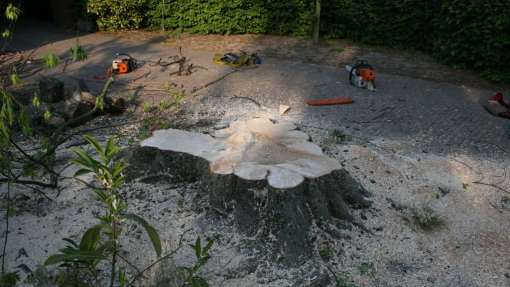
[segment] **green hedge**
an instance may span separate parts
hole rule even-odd
[[[438,58],[451,65],[473,69],[492,79],[510,81],[510,4],[510,0],[348,0],[322,0],[321,34],[325,37],[351,39],[362,42],[396,47],[417,49],[432,53]],[[251,33],[308,36],[312,33],[314,0],[89,0],[89,8],[93,2],[102,9],[88,9],[97,15],[99,27],[103,29],[136,28],[141,25],[158,29],[164,26],[167,30],[180,29],[194,33],[206,34],[210,33],[231,34]],[[117,7],[124,2],[130,8],[128,13],[112,7]]]
[[[145,10],[147,2],[146,0],[89,0],[87,4],[87,11],[95,16],[98,27],[101,30],[118,30],[135,29],[140,28],[145,16]]]
[[[446,0],[441,3],[440,12],[434,20],[435,24],[433,34],[434,41],[432,46],[435,56],[447,63],[466,68],[470,68],[480,72],[486,77],[495,80],[510,82],[510,0]]]
[[[286,1],[264,0],[211,0],[207,1],[201,0],[149,0],[148,4],[147,25],[154,27],[164,27],[168,29],[183,29],[193,33],[205,34],[210,33],[230,34],[253,33],[287,34],[298,35],[307,35],[311,30],[311,16],[312,2],[305,0],[290,0]]]

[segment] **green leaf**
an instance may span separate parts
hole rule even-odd
[[[1,33],[2,38],[11,38],[12,34],[10,30],[9,29],[5,29],[2,33],[2,35]]]
[[[201,240],[200,236],[198,237],[197,238],[195,244],[190,247],[194,248],[196,257],[197,259],[201,258],[202,253],[201,244]]]
[[[50,120],[52,115],[50,111],[49,110],[45,110],[44,114],[43,115],[44,120],[47,122]]]
[[[214,243],[214,240],[212,239],[208,239],[208,241],[206,247],[202,250],[202,254],[204,255],[208,255],[208,254]]]
[[[126,219],[131,220],[139,224],[144,228],[152,243],[155,251],[158,257],[160,256],[162,251],[161,242],[159,235],[156,229],[149,224],[146,220],[139,216],[134,214],[127,214],[123,216]]]
[[[13,272],[9,273],[6,273],[0,276],[0,287],[13,287],[17,286],[18,281],[19,283],[20,278],[17,272]]]
[[[112,176],[115,178],[121,178],[121,174],[125,169],[126,166],[121,162],[119,161],[114,164]]]
[[[74,248],[78,248],[79,247],[77,243],[73,240],[69,238],[63,238],[62,240],[67,242],[71,244]]]
[[[110,159],[120,152],[121,148],[117,145],[114,138],[112,137],[111,136],[108,140],[106,147],[105,152],[106,157]]]
[[[23,134],[27,136],[31,136],[32,135],[31,120],[25,107],[21,107],[19,113],[18,119],[18,123],[22,130]]]
[[[11,3],[10,2],[6,8],[5,13],[6,20],[7,19],[13,22],[17,21],[20,14],[21,14],[21,10],[15,6]]]
[[[12,73],[11,71],[10,78],[11,84],[14,86],[18,85],[22,82],[20,77],[19,76],[16,72],[17,71],[13,71]]]
[[[103,226],[101,225],[96,225],[85,232],[80,242],[79,249],[82,250],[94,250],[98,243],[100,239],[101,231]]]
[[[91,170],[96,171],[98,167],[99,163],[94,159],[86,152],[82,149],[78,148],[74,149],[71,150],[78,156],[78,159],[75,159],[71,161],[74,163],[80,165]]]
[[[10,206],[7,210],[6,216],[7,215],[8,217],[12,217],[16,215],[16,208],[14,206]]]
[[[98,96],[97,98],[96,96],[96,100],[95,104],[101,112],[102,111],[104,110],[104,98],[102,96]]]
[[[74,47],[70,48],[70,52],[72,61],[82,61],[87,59],[87,55],[85,51],[78,41],[76,41],[76,43]]]
[[[124,269],[120,269],[119,272],[119,276],[118,281],[119,279],[120,286],[126,286],[128,282],[127,280],[127,276],[125,271]]]
[[[56,254],[54,255],[50,255],[52,256],[48,257],[44,263],[45,266],[53,265],[58,264],[64,262],[66,255],[60,254]]]
[[[41,103],[39,98],[37,94],[35,94],[32,100],[32,105],[37,109],[38,109]]]
[[[194,287],[207,287],[209,286],[207,282],[204,278],[196,276],[191,278],[191,286]]]
[[[103,149],[99,143],[96,139],[89,135],[84,135],[85,140],[91,144],[97,152],[97,153],[101,155],[104,154]]]
[[[78,177],[93,172],[92,170],[84,168],[82,168],[75,172],[74,177]]]
[[[97,195],[102,202],[107,203],[107,202],[109,198],[108,194],[103,190],[98,188],[93,188],[94,193]]]

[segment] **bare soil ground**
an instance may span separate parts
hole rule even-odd
[[[149,117],[143,105],[159,106],[161,100],[176,100],[171,94],[185,90],[185,96],[179,108],[155,112],[168,126],[207,133],[236,119],[264,116],[293,121],[331,156],[339,161],[372,195],[373,209],[355,212],[373,234],[335,222],[331,223],[334,233],[316,226],[309,235],[315,245],[314,256],[298,267],[290,269],[268,259],[263,243],[240,234],[232,225],[232,218],[208,210],[207,194],[199,190],[196,184],[184,184],[170,180],[144,181],[129,184],[123,190],[132,208],[152,222],[161,233],[166,252],[175,248],[182,233],[186,242],[192,242],[197,235],[216,237],[211,259],[202,274],[214,286],[334,286],[334,279],[328,268],[341,280],[360,286],[510,286],[509,263],[510,227],[510,179],[507,175],[510,161],[510,121],[491,116],[478,104],[478,100],[500,89],[508,92],[508,87],[491,85],[468,72],[454,70],[436,63],[423,54],[361,46],[345,41],[330,41],[317,48],[302,39],[268,36],[183,36],[179,39],[152,33],[127,32],[122,34],[100,33],[80,37],[80,42],[89,53],[89,59],[82,63],[70,63],[63,72],[63,64],[44,75],[84,78],[93,91],[98,91],[104,81],[100,78],[116,52],[127,52],[139,60],[141,67],[134,73],[117,78],[112,95],[129,99],[134,103],[129,112],[120,117],[98,118],[87,125],[111,127],[92,132],[102,140],[115,134],[125,146],[135,143],[147,134],[147,128],[140,119]],[[61,195],[52,203],[39,199],[27,190],[18,191],[18,212],[12,219],[13,228],[7,256],[10,267],[25,263],[33,269],[63,245],[62,237],[77,238],[93,221],[93,216],[99,209],[91,194],[76,182],[63,181]],[[211,62],[213,54],[240,50],[258,52],[264,61],[258,68],[236,72],[214,85],[195,94],[191,91],[233,70]],[[348,85],[343,65],[359,58],[367,59],[377,68],[379,88],[374,94]],[[173,286],[168,277],[176,265],[189,265],[193,258],[192,251],[184,248],[169,261],[159,267],[145,286]],[[168,76],[172,70],[150,64],[178,53],[178,46],[193,64],[204,66],[190,76]],[[125,244],[129,257],[142,267],[154,258],[149,245],[139,231],[130,229]],[[306,107],[303,100],[350,95],[356,102],[351,106]],[[64,57],[75,39],[68,39],[45,46],[37,51],[36,57],[52,50]],[[281,116],[277,113],[280,103],[292,107],[288,114]],[[71,155],[67,149],[58,154],[65,158]],[[138,240],[146,242],[141,249]]]

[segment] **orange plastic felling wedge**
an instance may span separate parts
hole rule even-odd
[[[311,100],[307,100],[306,103],[307,104],[311,106],[316,106],[331,105],[335,105],[352,104],[354,100],[350,97],[335,97],[337,98],[323,99]]]

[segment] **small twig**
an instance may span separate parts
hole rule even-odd
[[[2,252],[2,258],[1,275],[3,276],[5,273],[5,265],[6,249],[8,240],[9,230],[9,216],[11,200],[10,197],[11,186],[11,182],[9,180],[7,183],[7,205],[5,213],[5,221],[6,225],[4,238],[4,242]]]
[[[213,207],[213,210],[217,212],[219,214],[225,217],[228,217],[228,214],[225,212],[219,209],[220,208]]]
[[[28,159],[34,163],[41,166],[50,174],[58,176],[59,174],[46,165],[45,163],[37,159],[36,159],[27,153],[20,147],[16,144],[14,140],[10,139],[9,138],[10,143],[21,153]]]
[[[487,183],[479,181],[475,181],[471,183],[475,184],[482,185],[491,187],[506,193],[509,193],[510,195],[510,191],[503,188],[497,185],[491,183]]]
[[[487,200],[490,206],[497,210],[498,212],[503,213],[503,211],[510,211],[509,209],[504,207],[505,206],[499,206],[494,203],[490,200]]]
[[[46,193],[39,189],[34,187],[34,186],[27,184],[22,184],[22,185],[31,189],[37,193],[41,194],[44,198],[48,199],[48,200],[53,202],[54,200],[46,194]],[[20,184],[19,182],[15,184]],[[58,198],[58,195],[57,196]]]
[[[241,69],[235,69],[227,73],[212,81],[192,90],[192,93],[195,93],[201,90],[208,88],[208,87],[217,83],[223,80],[234,73],[254,69],[258,67],[256,66],[252,66],[254,67],[248,67]]]
[[[338,283],[340,281],[338,277],[334,271],[333,271],[331,267],[330,267],[326,264],[324,264],[324,265],[328,271],[332,274],[335,280],[335,283]]]
[[[255,104],[256,105],[258,106],[256,107],[261,107],[261,104],[255,100],[249,97],[237,96],[233,96],[229,99],[244,99],[249,101]]]
[[[46,188],[55,188],[57,187],[56,184],[52,183],[46,183],[37,181],[29,180],[24,180],[16,179],[14,183],[24,185],[34,185]],[[0,183],[5,183],[9,182],[9,179],[4,178],[0,178]]]
[[[138,80],[143,78],[146,77],[151,74],[151,71],[149,71],[145,73],[136,78],[133,79],[128,82],[130,83],[134,83],[132,82],[138,81]]]
[[[139,268],[132,263],[127,259],[121,255],[119,254],[117,254],[117,256],[132,268],[138,273],[140,273],[140,272]]]

